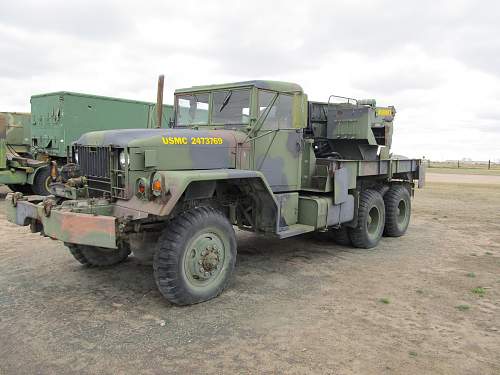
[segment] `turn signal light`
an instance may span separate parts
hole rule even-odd
[[[162,185],[160,180],[155,180],[153,183],[152,188],[154,192],[161,192],[162,190]]]
[[[150,188],[149,181],[144,178],[138,178],[136,182],[136,196],[141,199],[147,200],[150,198],[149,195],[149,190]]]
[[[140,194],[144,194],[146,189],[144,183],[140,182],[138,185],[138,191]]]

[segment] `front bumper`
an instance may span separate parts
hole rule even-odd
[[[9,193],[6,198],[6,213],[8,221],[23,226],[33,224],[34,229],[42,225],[44,235],[54,239],[69,243],[103,247],[108,248],[117,248],[117,221],[115,217],[109,216],[74,212],[69,208],[62,206],[54,206],[47,209],[47,205],[44,205],[43,201],[45,197],[35,195],[33,196],[23,196],[18,193]]]

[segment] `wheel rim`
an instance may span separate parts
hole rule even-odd
[[[228,241],[222,234],[215,230],[206,230],[194,236],[186,248],[183,261],[184,273],[189,284],[196,289],[203,289],[208,288],[218,283],[225,265],[228,259],[229,245]]]
[[[48,176],[44,182],[44,186],[47,193],[48,192],[50,195],[50,183],[52,178],[50,177],[52,176]]]
[[[403,226],[406,224],[408,213],[408,207],[406,201],[402,199],[398,204],[397,211],[397,222],[399,226]]]
[[[377,237],[378,233],[380,229],[381,220],[380,213],[379,209],[375,206],[373,206],[370,210],[367,217],[367,231],[370,237]]]

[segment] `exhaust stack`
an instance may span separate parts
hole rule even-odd
[[[157,117],[156,127],[160,129],[162,125],[163,103],[164,79],[164,75],[160,75],[158,78],[157,99],[156,107]]]

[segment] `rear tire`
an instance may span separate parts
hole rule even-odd
[[[216,297],[225,289],[233,272],[236,259],[237,249],[236,239],[233,227],[227,218],[219,211],[210,207],[199,207],[182,213],[173,219],[164,230],[160,236],[158,249],[155,254],[153,263],[155,280],[161,294],[171,302],[178,305],[187,305],[202,302]]]
[[[64,244],[69,248],[70,252],[77,261],[86,266],[91,267],[98,267],[111,266],[122,262],[127,259],[131,252],[128,245],[121,246],[117,249],[111,249],[93,246],[72,244]]]
[[[354,246],[360,248],[374,248],[379,242],[384,230],[385,218],[385,212],[384,201],[381,194],[375,190],[368,189],[361,193],[360,198],[358,212],[358,218],[357,227],[349,229],[349,236]]]
[[[411,212],[411,198],[408,189],[401,185],[393,185],[384,196],[386,216],[385,223],[384,235],[391,237],[398,237],[404,235],[407,230],[409,224]]]
[[[37,173],[35,177],[33,187],[33,191],[38,195],[46,196],[51,194],[50,189],[51,177],[50,173],[50,169],[48,166],[40,169]]]

